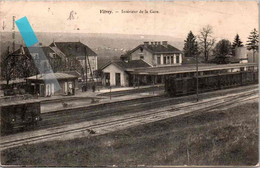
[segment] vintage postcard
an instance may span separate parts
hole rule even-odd
[[[259,166],[259,88],[258,84],[259,70],[259,1],[118,1],[60,1],[56,0],[36,1],[1,0],[0,5],[0,59],[1,66],[0,87],[1,133],[0,146],[2,167],[242,167],[252,167]]]

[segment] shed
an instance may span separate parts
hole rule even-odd
[[[26,78],[27,83],[34,87],[34,94],[39,94],[40,96],[49,97],[47,96],[58,95],[74,95],[75,93],[75,88],[77,88],[77,82],[76,84],[77,78],[77,76],[65,73],[49,73],[45,74],[40,74]],[[59,86],[56,86],[54,80],[56,79],[58,82]]]

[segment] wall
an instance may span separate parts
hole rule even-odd
[[[237,47],[235,50],[235,57],[238,59],[247,59],[247,48],[245,47]]]
[[[249,51],[247,51],[248,63],[259,63],[259,52],[255,52],[253,56],[253,51],[251,50]]]
[[[154,66],[167,65],[173,65],[177,64],[176,62],[176,55],[174,54],[167,54],[153,55],[152,53],[145,49],[144,48],[142,53],[140,49],[140,48],[138,49],[134,52],[131,54],[131,56],[130,60],[140,60],[140,57],[141,55],[145,57],[144,58],[143,60],[150,64]],[[174,58],[174,62],[172,64],[167,61],[166,63],[170,63],[168,64],[163,64],[163,57],[166,56],[171,56],[169,57],[173,56]],[[180,52],[179,56],[180,60],[179,58],[179,62],[178,64],[182,64],[182,55]],[[157,58],[158,56],[162,57],[160,58],[161,60],[161,64],[159,65],[157,65],[158,61],[157,63]]]
[[[120,78],[121,86],[129,86],[129,81],[128,77],[129,78],[127,73],[124,73],[126,72],[120,69],[116,66],[114,64],[110,64],[110,65],[103,69],[103,73],[110,73],[110,86],[114,86],[116,85],[115,78],[115,73],[120,73]],[[105,78],[105,77],[103,77],[102,82],[104,86],[105,84],[104,82]]]
[[[155,55],[155,58],[154,56],[155,60],[156,66],[171,65],[177,65],[182,64],[182,55],[180,52],[179,57],[179,63],[176,63],[176,54],[165,54]],[[166,64],[164,64],[164,56],[166,56]],[[157,64],[158,62],[159,57],[158,59],[159,56],[160,58],[160,64]],[[171,57],[173,57],[173,63],[171,63]],[[168,57],[169,55],[169,59],[168,61]]]
[[[134,52],[131,54],[131,56],[130,60],[140,60],[140,57],[141,55],[145,57],[144,58],[143,60],[152,65],[155,65],[156,63],[154,58],[153,60],[153,54],[148,51],[145,49],[144,48],[142,53],[140,49],[140,48],[138,49]]]
[[[60,90],[54,90],[54,84],[52,83],[48,83],[44,85],[45,89],[45,97],[47,94],[47,85],[50,85],[51,89],[50,87],[51,91],[54,91],[55,91],[54,94],[51,92],[53,96],[54,95],[55,96],[60,95],[64,95],[68,93],[65,93],[65,82],[72,82],[72,88],[76,89],[74,88],[78,87],[76,85],[76,80],[70,79],[68,80],[59,80],[58,82],[61,88]],[[68,91],[68,87],[67,85],[67,89]]]

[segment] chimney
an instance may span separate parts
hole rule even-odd
[[[150,43],[146,41],[145,43],[144,41],[144,46],[148,46],[149,44]]]
[[[167,41],[162,41],[162,45],[166,47],[167,47],[168,44]]]

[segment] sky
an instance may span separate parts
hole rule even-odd
[[[162,35],[171,36],[177,38],[185,39],[190,30],[197,36],[200,30],[207,25],[211,25],[214,33],[213,36],[218,39],[226,38],[232,41],[237,33],[240,35],[241,39],[245,42],[251,30],[259,26],[259,17],[257,1],[202,1],[198,2],[190,1],[153,1],[113,2],[105,1],[101,2],[81,1],[49,1],[45,2],[19,1],[0,1],[0,19],[1,31],[12,31],[12,15],[18,19],[26,16],[35,32],[57,32],[80,33],[107,33],[130,34],[140,34],[140,37],[145,37],[145,35]],[[138,13],[122,13],[121,10],[134,10]],[[113,11],[113,14],[104,13],[100,13],[101,10]],[[145,10],[149,13],[139,13],[140,10]],[[158,13],[153,13],[149,11],[158,11]],[[15,28],[16,32],[19,29]]]

